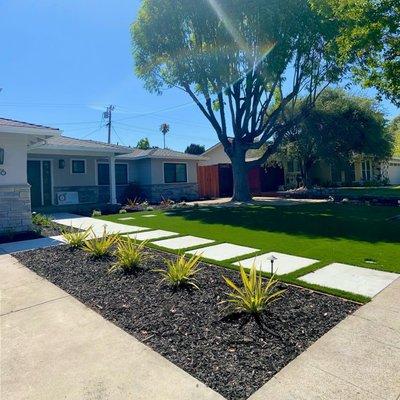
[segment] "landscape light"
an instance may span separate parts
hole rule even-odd
[[[267,258],[271,263],[271,277],[274,273],[274,261],[277,260],[277,256],[276,258],[273,254]]]

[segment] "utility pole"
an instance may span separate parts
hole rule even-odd
[[[106,124],[108,127],[108,144],[111,144],[111,138],[112,120],[112,111],[116,108],[112,105],[109,105],[106,110],[103,114],[104,119],[108,119],[108,123]]]

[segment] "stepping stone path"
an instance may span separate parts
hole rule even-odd
[[[178,233],[169,231],[161,230],[155,230],[151,231],[137,233],[133,233],[125,235],[124,236],[130,237],[130,238],[141,241],[159,239],[165,237],[175,236],[179,235]]]
[[[307,258],[299,257],[287,254],[275,252],[269,252],[261,255],[236,262],[233,264],[238,266],[241,265],[245,268],[251,268],[255,264],[257,269],[261,269],[261,271],[266,272],[271,272],[271,262],[269,259],[272,255],[276,257],[276,259],[274,262],[274,272],[278,275],[282,275],[290,273],[297,270],[309,266],[319,261],[317,260]]]
[[[214,240],[206,239],[188,235],[190,236],[184,236],[176,238],[162,240],[154,242],[157,246],[170,249],[175,250],[194,247],[209,244],[214,242]]]
[[[100,220],[88,217],[81,217],[77,215],[64,213],[62,214],[56,214],[53,219],[53,221],[59,224],[74,228],[86,230],[87,229],[92,228],[94,234],[98,236],[103,234],[105,227],[107,234],[111,234],[136,232],[148,230],[149,228],[142,227],[116,223],[107,221]]]
[[[154,214],[147,214],[149,215],[144,215],[141,217],[146,218],[156,217],[156,215]]]
[[[399,274],[358,267],[339,263],[333,263],[314,272],[305,275],[299,279],[305,282],[331,288],[337,289],[362,295],[368,297],[372,297],[376,295],[400,276]]]
[[[23,251],[38,249],[43,248],[60,245],[64,243],[63,236],[54,236],[52,237],[40,238],[36,239],[21,241],[2,244],[0,246],[0,254],[10,254]]]
[[[190,254],[194,254],[199,255],[200,253],[202,257],[214,260],[219,261],[230,259],[253,253],[259,251],[258,249],[227,243],[222,243],[224,244],[219,244],[189,251],[186,253]]]
[[[124,221],[129,220],[133,220],[136,218],[132,217],[126,217],[122,218],[118,218],[118,220]]]

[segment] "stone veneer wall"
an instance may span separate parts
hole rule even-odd
[[[142,197],[150,201],[155,203],[160,202],[162,198],[166,199],[170,199],[176,201],[183,201],[181,200],[190,201],[196,200],[199,198],[198,187],[197,183],[174,183],[172,184],[165,184],[143,185],[139,185]]]
[[[29,185],[7,185],[3,186],[0,186],[0,235],[8,234],[10,233],[28,231],[32,229],[31,212],[30,187]]]

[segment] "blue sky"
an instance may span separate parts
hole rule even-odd
[[[58,127],[68,136],[106,141],[106,127],[100,128],[102,112],[107,104],[115,104],[113,141],[134,146],[141,137],[148,137],[152,145],[162,146],[162,136],[158,128],[162,122],[170,123],[171,130],[167,137],[167,146],[181,151],[192,142],[202,144],[208,147],[216,143],[217,137],[200,112],[185,93],[172,89],[159,96],[147,92],[143,87],[143,83],[134,76],[129,27],[135,18],[140,0],[0,0],[0,11],[3,19],[0,27],[2,58],[0,66],[0,116]],[[389,117],[396,115],[399,111],[387,101],[382,104]]]

